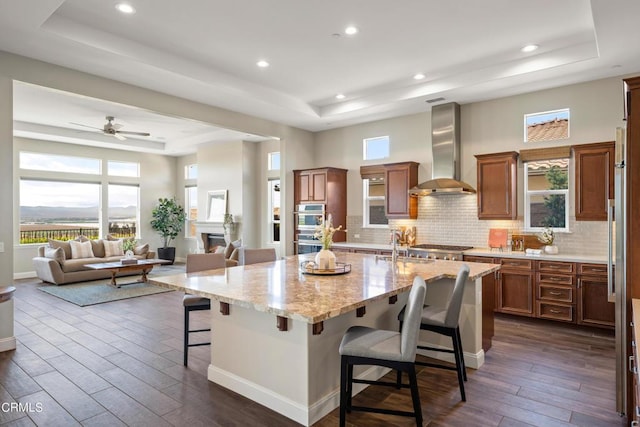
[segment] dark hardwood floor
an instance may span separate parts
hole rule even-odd
[[[209,347],[190,348],[189,368],[182,366],[182,293],[171,292],[81,308],[37,290],[39,280],[16,280],[15,311],[15,333],[18,343],[16,351],[0,353],[0,425],[5,426],[230,426],[293,426],[297,424],[268,409],[208,381],[206,375],[209,359]],[[612,333],[593,329],[576,329],[562,324],[498,316],[493,346],[486,356],[486,364],[479,370],[468,369],[467,402],[460,402],[455,372],[420,367],[418,376],[425,426],[622,426],[623,422],[615,412],[614,338]],[[409,391],[371,387],[354,398],[354,402],[412,409]],[[350,426],[414,426],[412,419],[353,412],[346,417]],[[316,424],[321,427],[338,425],[338,413],[337,409]],[[207,326],[207,312],[193,312],[196,325]],[[8,410],[13,402],[19,402],[27,412]]]

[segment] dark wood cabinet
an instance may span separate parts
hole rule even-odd
[[[509,258],[499,258],[501,269],[498,274],[498,293],[496,301],[496,311],[504,313],[508,313],[532,317],[535,315],[534,300],[534,286],[535,276],[534,272],[533,261],[521,259]]]
[[[418,198],[409,196],[408,190],[418,184],[418,168],[419,164],[415,162],[401,162],[403,163],[384,164],[385,174],[385,184],[386,214],[387,218],[400,219],[417,219]]]
[[[607,272],[606,265],[596,264],[579,264],[579,271],[581,274],[578,277],[578,324],[605,327],[615,327],[615,304],[608,301],[608,295]]]
[[[477,191],[478,219],[517,219],[517,152],[504,152],[492,154],[476,155],[477,161]]]
[[[575,311],[576,305],[576,271],[575,264],[570,262],[563,262],[542,260],[536,262],[536,317],[553,320],[575,323],[576,319]]]
[[[615,142],[606,142],[573,146],[575,165],[575,216],[577,221],[607,221],[608,199],[613,198],[614,184],[614,168]]]
[[[347,170],[329,167],[304,170],[294,170],[294,205],[316,203],[325,205],[325,211],[326,215],[331,214],[334,227],[342,225],[343,230],[346,229],[347,195]],[[334,234],[333,239],[336,243],[346,241],[346,231],[339,231]],[[294,220],[294,237],[298,232],[296,224]]]

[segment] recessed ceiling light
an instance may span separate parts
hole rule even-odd
[[[416,80],[421,80],[425,78],[425,75],[421,73],[418,73],[413,76],[413,78]]]
[[[340,93],[335,96],[335,98],[340,100],[345,98],[345,95],[341,93]]]
[[[521,51],[525,53],[533,52],[539,48],[539,46],[534,44],[530,44],[521,48]]]
[[[269,67],[270,64],[266,61],[265,60],[261,60],[256,63],[256,64],[258,67],[263,68]]]
[[[115,6],[118,11],[119,11],[126,14],[134,14],[136,11],[134,7],[127,3],[119,3]]]
[[[358,28],[354,26],[350,26],[345,28],[345,34],[350,35],[354,35],[358,33]]]

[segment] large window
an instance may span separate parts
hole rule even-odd
[[[569,195],[569,158],[532,161],[525,163],[524,185],[525,189],[525,228],[532,231],[540,231],[544,228],[549,227],[557,231],[568,231],[569,223],[568,205]]]
[[[65,240],[71,240],[81,235],[94,239],[99,237],[100,203],[100,184],[93,183],[61,182],[25,179],[20,179],[20,244],[45,243],[48,239]]]
[[[270,234],[270,238],[271,242],[280,242],[280,209],[281,205],[280,202],[280,179],[275,179],[273,180],[269,180],[269,208],[270,216],[269,220],[271,233]]]
[[[94,239],[105,236],[109,233],[124,237],[139,237],[139,163],[130,162],[22,151],[19,155],[20,195],[20,221],[19,240],[20,244],[46,243],[48,239],[70,240],[82,235]],[[108,200],[108,204],[104,205],[101,200]]]
[[[368,138],[363,140],[363,160],[370,160],[388,158],[389,156],[389,152],[390,144],[388,136],[379,136],[381,137]]]
[[[363,227],[388,227],[388,219],[385,212],[385,186],[384,175],[379,176],[371,176],[367,179],[363,179],[363,193],[364,197],[363,202]]]
[[[137,237],[137,227],[139,215],[139,190],[138,186],[128,185],[114,185],[112,184],[108,186],[108,220],[109,234],[119,238]]]

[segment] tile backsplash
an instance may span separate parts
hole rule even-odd
[[[476,197],[472,195],[458,195],[454,196],[424,197],[419,199],[418,220],[392,220],[389,226],[415,226],[417,233],[417,243],[425,243],[459,245],[468,245],[480,248],[487,247],[489,228],[505,228],[509,230],[509,234],[522,232],[523,220],[478,220],[477,215],[477,206]],[[575,221],[575,217],[570,217],[570,233],[557,233],[554,244],[558,246],[560,252],[600,256],[607,256],[608,227],[606,221]],[[389,229],[362,228],[362,216],[347,216],[347,238],[349,242],[370,243],[389,243]]]

